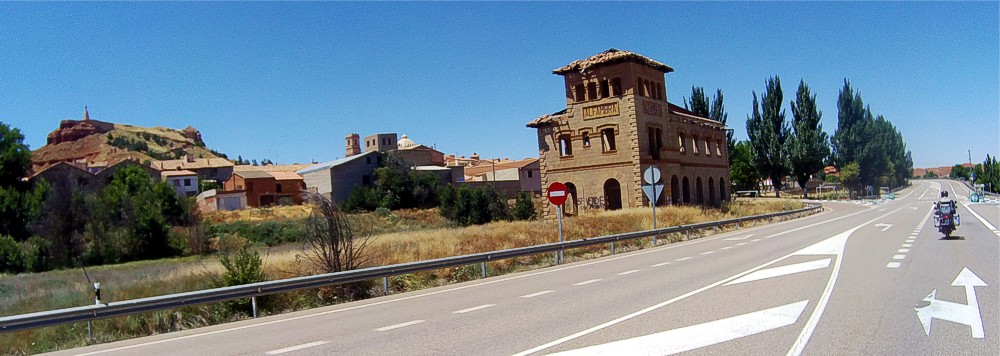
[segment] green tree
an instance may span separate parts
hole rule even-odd
[[[29,183],[21,180],[27,175],[31,163],[29,147],[22,142],[24,138],[19,129],[11,127],[0,121],[0,235],[7,235],[18,241],[25,241],[30,235],[30,226],[37,216],[38,210],[48,188],[46,184],[41,184],[36,188]]]
[[[810,93],[809,87],[805,85],[804,81],[800,81],[795,100],[790,103],[793,117],[792,126],[792,134],[786,142],[786,148],[788,163],[792,174],[803,189],[804,195],[808,199],[808,189],[805,189],[807,181],[824,167],[824,160],[830,153],[827,134],[823,130],[820,121],[822,114],[817,108],[815,95]]]
[[[536,218],[537,214],[532,198],[531,193],[524,191],[519,191],[516,196],[514,210],[514,217],[518,220],[533,220]]]
[[[859,93],[854,93],[849,81],[845,79],[844,86],[841,90],[838,97],[838,126],[832,138],[832,145],[835,161],[838,167],[843,168],[842,166],[850,162],[857,161],[858,151],[863,148],[865,124],[869,121],[871,114],[869,110],[865,108],[863,101]]]
[[[951,171],[949,175],[950,178],[959,179],[969,179],[970,170],[961,164],[957,164],[953,166]]]
[[[740,141],[734,147],[730,154],[730,156],[733,162],[730,166],[730,178],[734,186],[735,190],[755,190],[759,189],[760,175],[753,161],[750,144],[746,141]]]
[[[859,178],[860,172],[859,166],[857,162],[849,162],[843,166],[840,170],[840,179],[843,184],[848,187],[856,186]],[[854,190],[848,189],[850,195],[851,193],[853,199],[858,190]]]
[[[709,118],[710,116],[710,106],[708,97],[705,95],[704,88],[700,87],[694,87],[693,85],[690,101],[690,107],[688,107],[689,102],[685,98],[685,108],[699,116]]]
[[[780,197],[781,184],[782,180],[788,173],[784,158],[785,142],[789,135],[790,130],[785,120],[785,113],[782,107],[782,92],[778,76],[767,79],[765,91],[762,96],[760,106],[756,92],[753,93],[753,109],[752,116],[748,117],[747,128],[753,160],[762,176],[770,178],[774,188],[776,197]]]
[[[727,124],[728,114],[725,109],[724,105],[723,92],[718,88],[716,94],[713,99],[709,118],[719,122],[725,125]],[[726,135],[728,162],[731,167],[733,163],[733,158],[732,153],[736,144],[734,137],[734,131],[727,128]]]

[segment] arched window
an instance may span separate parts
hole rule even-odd
[[[671,193],[671,204],[677,205],[681,203],[680,193],[681,195],[678,177],[674,174],[671,179],[670,191]]]
[[[690,186],[689,181],[687,177],[684,177],[682,182],[683,188],[682,187],[683,193],[683,203],[686,204],[690,204],[691,202],[691,197]]]
[[[703,182],[701,178],[702,177],[697,177],[696,180],[696,195],[697,203],[700,204],[705,204],[704,195]]]
[[[582,143],[584,148],[588,148],[591,146],[589,132],[584,131],[582,134]]]
[[[568,156],[572,156],[572,149],[571,138],[569,134],[566,134],[559,136],[560,150],[560,156],[566,157]]]
[[[708,195],[709,199],[709,203],[714,206],[718,205],[717,197],[715,193],[716,189],[714,182],[714,180],[711,176],[708,181],[708,188],[709,192]]]

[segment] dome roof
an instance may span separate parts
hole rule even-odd
[[[399,149],[405,149],[409,148],[417,146],[416,145],[416,143],[408,138],[407,135],[403,134],[401,138],[397,143],[398,150]]]

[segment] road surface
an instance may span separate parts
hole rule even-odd
[[[424,355],[633,354],[637,355],[690,354],[1000,354],[1000,231],[1000,211],[996,205],[969,203],[965,186],[947,181],[914,181],[914,186],[898,193],[895,200],[873,204],[826,202],[824,212],[801,219],[754,227],[677,244],[532,271],[282,315],[58,352],[69,355]],[[945,239],[934,229],[931,208],[943,188],[957,196],[962,222],[953,239]]]

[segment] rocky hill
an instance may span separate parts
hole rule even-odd
[[[223,154],[207,149],[199,131],[190,126],[182,130],[159,127],[150,128],[105,122],[90,119],[86,112],[83,120],[64,120],[60,122],[59,128],[49,133],[46,145],[32,152],[33,170],[38,171],[48,166],[62,161],[82,163],[88,166],[98,166],[112,164],[122,159],[131,158],[141,161],[178,159],[190,155],[200,158],[227,158]]]

